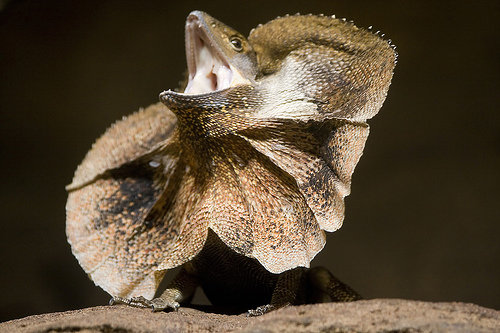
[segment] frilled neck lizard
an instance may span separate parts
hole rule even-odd
[[[190,300],[197,286],[201,286],[212,303],[245,309],[259,307],[248,313],[255,315],[289,304],[356,300],[358,295],[323,268],[308,269],[311,260],[325,245],[325,231],[335,231],[341,227],[344,215],[344,197],[349,194],[352,173],[362,153],[370,129],[365,121],[377,113],[386,97],[396,60],[395,48],[376,34],[334,17],[301,15],[278,18],[252,30],[248,38],[204,13],[196,10],[188,16],[186,26],[186,49],[188,68],[188,82],[183,93],[168,90],[160,94],[160,102],[115,123],[96,142],[76,171],[73,181],[68,187],[67,234],[73,253],[94,282],[114,297],[111,301],[160,310],[177,307]],[[162,295],[153,297],[166,271],[181,265],[181,271]]]

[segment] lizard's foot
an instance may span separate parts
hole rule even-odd
[[[274,304],[269,304],[260,306],[255,309],[252,309],[248,310],[246,316],[249,317],[253,317],[260,316],[262,315],[270,312],[290,305],[290,303],[285,303],[283,304],[278,304],[280,305]]]
[[[146,299],[142,296],[137,297],[127,298],[113,297],[108,304],[112,305],[117,304],[125,304],[133,307],[146,308],[152,308],[153,312],[162,311],[168,308],[170,308],[177,312],[179,307],[179,303],[175,301],[162,298],[155,298],[151,300]]]
[[[247,317],[253,317],[260,316],[271,311],[275,309],[275,308],[273,305],[269,304],[261,306],[260,306],[255,309],[251,309],[247,311]]]

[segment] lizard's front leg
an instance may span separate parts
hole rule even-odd
[[[348,302],[362,299],[362,297],[354,290],[336,278],[326,269],[322,267],[317,267],[309,269],[299,267],[285,272],[280,275],[272,296],[270,304],[264,305],[252,310],[248,310],[248,316],[259,316],[266,313],[289,305],[310,304],[330,302]]]
[[[336,278],[333,274],[323,267],[316,267],[308,270],[306,274],[307,276],[307,303],[343,302],[347,302],[361,300],[362,298],[357,292],[347,285]]]
[[[196,288],[199,284],[197,277],[187,272],[185,268],[182,268],[180,272],[176,276],[173,281],[169,284],[167,288],[159,297],[148,300],[142,296],[129,298],[113,297],[110,301],[110,305],[117,304],[124,304],[135,307],[146,308],[150,308],[154,311],[161,311],[170,308],[177,312],[181,302],[187,301],[193,297]]]
[[[299,267],[294,269],[281,273],[279,277],[275,288],[273,292],[270,304],[260,306],[255,309],[248,310],[247,316],[259,316],[274,310],[293,304],[300,304],[304,302],[304,288],[302,287],[304,280],[304,273],[306,269],[302,267]]]

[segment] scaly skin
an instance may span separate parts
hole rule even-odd
[[[394,49],[377,35],[336,18],[310,15],[278,18],[253,30],[248,39],[201,11],[188,15],[186,45],[189,81],[184,93],[165,91],[160,96],[161,102],[116,123],[96,142],[76,172],[72,184],[68,186],[67,233],[74,254],[95,283],[114,296],[112,302],[161,310],[189,302],[197,286],[201,286],[213,304],[249,310],[249,315],[258,315],[289,304],[357,300],[360,296],[323,268],[308,269],[310,262],[325,244],[325,232],[340,229],[344,216],[344,197],[350,193],[351,176],[362,153],[369,130],[366,121],[378,112],[386,97],[396,60]],[[183,269],[161,296],[152,299],[166,270],[181,265]]]
[[[179,309],[180,303],[186,303],[190,301],[197,286],[201,287],[214,306],[226,306],[230,304],[234,311],[243,311],[248,310],[248,315],[255,316],[289,305],[293,305],[328,302],[341,302],[358,300],[362,298],[352,289],[338,280],[324,268],[318,267],[307,269],[300,267],[278,274],[273,274],[268,271],[254,259],[238,254],[227,247],[213,232],[209,232],[208,238],[203,249],[193,260],[186,264],[163,293],[159,297],[149,300],[141,296],[129,299],[116,297],[111,300],[111,304],[125,304],[137,307],[150,308],[154,311],[161,311],[169,308],[175,310]]]

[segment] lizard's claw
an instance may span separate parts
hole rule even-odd
[[[255,309],[251,309],[247,311],[246,316],[249,317],[254,317],[263,315],[272,311],[274,311],[291,305],[293,303],[287,302],[279,302],[281,303],[276,303],[263,305],[258,307]]]
[[[248,310],[246,316],[249,317],[253,317],[260,316],[276,309],[276,307],[275,306],[271,304],[266,304],[268,305],[263,305],[256,308],[257,309],[252,309]]]
[[[179,302],[174,301],[170,301],[162,298],[155,298],[151,300],[146,299],[142,295],[137,297],[128,298],[114,297],[109,302],[110,305],[119,304],[125,304],[133,307],[144,308],[151,308],[155,312],[162,311],[168,308],[172,308],[176,312],[180,306]]]

